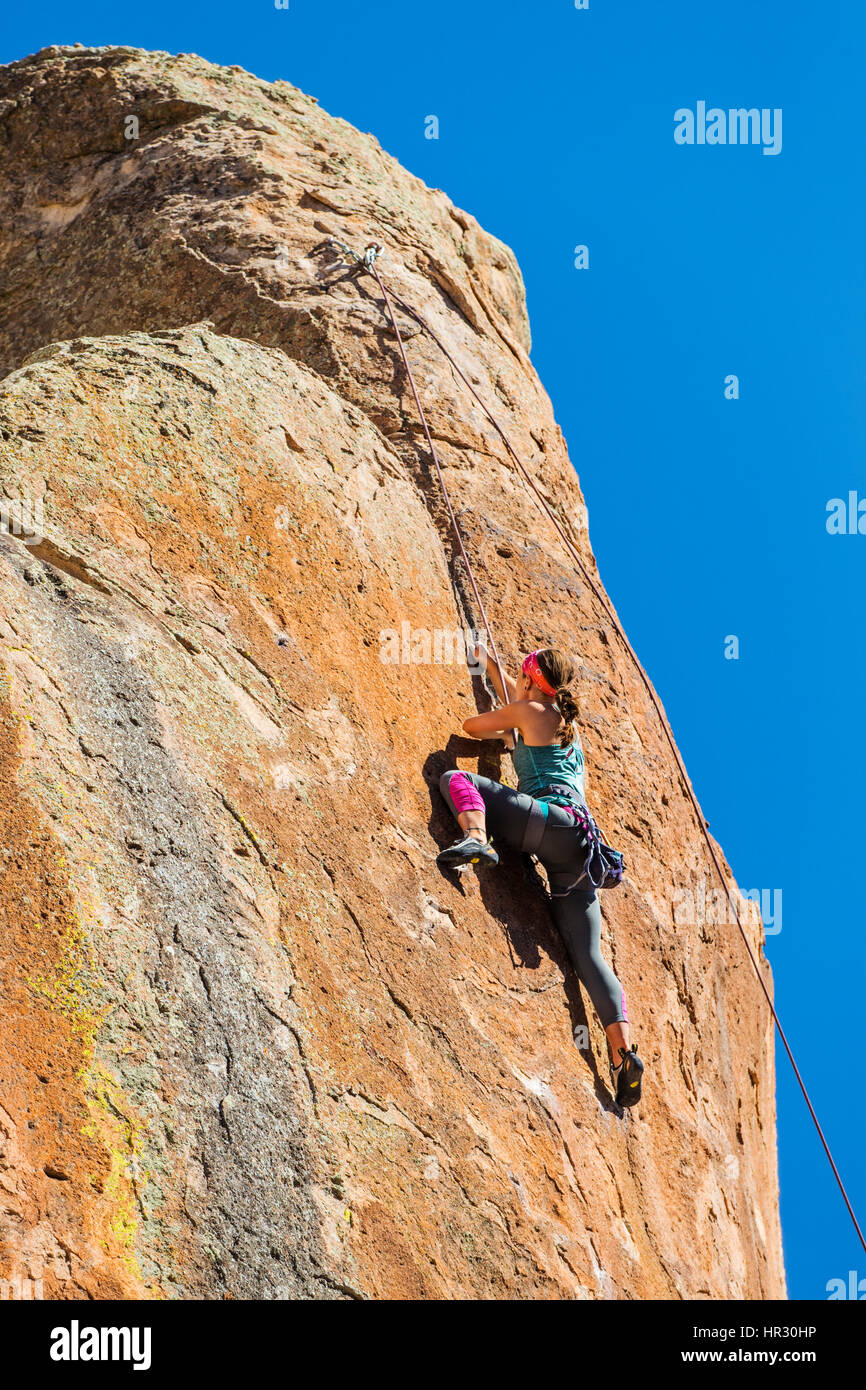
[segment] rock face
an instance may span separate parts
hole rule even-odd
[[[522,282],[511,252],[362,135],[294,88],[201,60],[125,49],[52,49],[0,70],[0,371],[0,475],[7,513],[31,512],[0,541],[2,833],[0,1113],[0,1279],[42,1278],[45,1297],[485,1298],[784,1297],[776,1167],[773,1044],[768,1014],[736,929],[676,906],[716,887],[696,820],[638,675],[488,426],[428,337],[399,315],[492,622],[509,666],[529,647],[556,641],[577,660],[590,799],[609,837],[626,852],[629,882],[604,900],[606,948],[625,987],[649,1078],[644,1104],[623,1118],[608,1095],[603,1031],[584,1001],[541,898],[511,858],[485,880],[452,881],[433,862],[452,830],[435,785],[448,764],[513,777],[505,754],[454,735],[485,697],[462,661],[432,660],[418,631],[450,633],[476,622],[376,283],[350,274],[327,240],[385,244],[384,277],[428,319],[491,406],[595,573],[579,485],[531,360]],[[403,663],[383,663],[383,632],[411,633]],[[768,981],[758,919],[748,929]]]

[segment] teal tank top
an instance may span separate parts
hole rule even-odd
[[[557,743],[541,746],[528,746],[517,731],[515,747],[512,753],[513,764],[518,778],[518,790],[540,800],[567,805],[565,799],[556,795],[544,795],[546,789],[553,784],[564,784],[574,788],[581,800],[585,802],[584,779],[584,754],[578,737],[569,745],[564,748]]]

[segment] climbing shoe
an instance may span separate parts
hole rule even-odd
[[[437,854],[437,863],[441,866],[455,869],[468,868],[470,864],[493,866],[499,863],[499,857],[489,841],[486,843],[467,835]]]
[[[637,1055],[637,1045],[627,1050],[621,1046],[619,1050],[622,1061],[616,1068],[610,1067],[612,1083],[617,1102],[623,1109],[634,1105],[641,1099],[641,1090],[644,1065]]]

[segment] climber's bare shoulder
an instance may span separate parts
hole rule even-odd
[[[559,722],[559,716],[549,705],[531,700],[520,700],[468,718],[462,725],[463,731],[470,736],[479,739],[494,737],[516,728],[529,745],[540,745],[549,743]]]

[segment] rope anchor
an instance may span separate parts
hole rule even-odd
[[[336,249],[352,258],[356,265],[370,270],[380,255],[384,254],[384,247],[379,242],[371,242],[365,248],[364,253],[360,254],[347,244],[332,237],[329,244]]]

